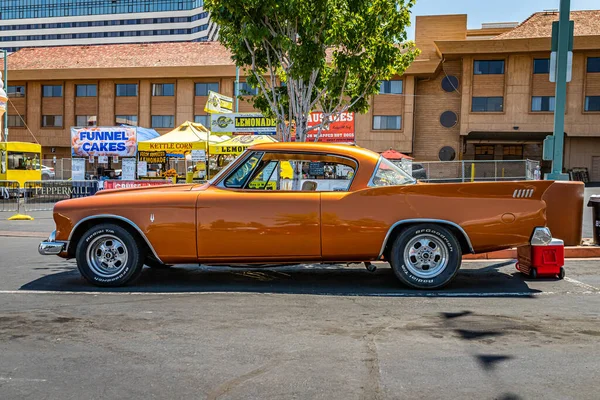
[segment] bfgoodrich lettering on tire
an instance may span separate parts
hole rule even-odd
[[[408,227],[400,235],[395,238],[390,255],[390,264],[399,280],[409,286],[419,289],[436,289],[447,285],[455,276],[461,264],[462,254],[460,245],[452,232],[441,226],[433,224],[421,224]]]
[[[89,229],[78,242],[76,250],[76,257],[78,269],[84,278],[94,285],[103,286],[120,286],[134,281],[141,273],[146,250],[144,246],[140,245],[134,236],[128,231],[120,226],[113,224],[100,224]]]

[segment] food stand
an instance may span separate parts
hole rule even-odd
[[[17,181],[22,189],[26,181],[38,181],[42,179],[41,174],[41,145],[35,143],[21,142],[0,142],[0,180]]]
[[[167,133],[156,138],[138,143],[138,164],[142,163],[142,168],[138,168],[138,172],[144,169],[145,162],[146,176],[139,177],[146,179],[162,179],[166,177],[180,179],[184,179],[189,167],[193,170],[194,179],[206,179],[206,163],[210,149],[208,144],[216,144],[224,140],[220,137],[212,134],[202,124],[186,121],[178,127]]]

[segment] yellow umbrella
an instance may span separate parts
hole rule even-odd
[[[236,155],[242,153],[247,148],[256,144],[277,142],[278,141],[271,136],[267,135],[238,135],[228,140],[218,143],[210,143],[210,154],[220,155],[221,154]]]

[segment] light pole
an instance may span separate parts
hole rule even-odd
[[[554,117],[553,145],[552,158],[552,168],[551,173],[545,175],[545,179],[550,180],[569,180],[569,175],[562,172],[563,168],[564,134],[564,122],[566,102],[566,93],[567,65],[570,37],[570,0],[560,0],[560,5],[558,29],[557,65],[556,74],[555,106]]]

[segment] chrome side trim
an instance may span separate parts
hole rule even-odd
[[[384,239],[378,258],[379,259],[383,254],[391,233],[397,226],[406,224],[421,223],[436,223],[448,225],[458,229],[463,235],[467,242],[468,247],[471,253],[475,253],[472,244],[468,235],[463,228],[459,225],[453,222],[445,220],[435,219],[405,219],[407,220],[402,220],[395,223],[390,227]]]
[[[535,190],[533,189],[515,189],[515,190],[512,197],[515,198],[531,198],[533,195]]]
[[[153,255],[159,262],[163,263],[161,259],[158,256],[152,245],[143,232],[136,224],[127,218],[121,216],[110,214],[101,214],[84,218],[77,223],[73,228],[69,236],[69,243],[71,242],[73,234],[80,225],[85,222],[91,220],[96,219],[107,218],[116,219],[125,222],[137,230],[137,231],[142,237],[150,249]]]

